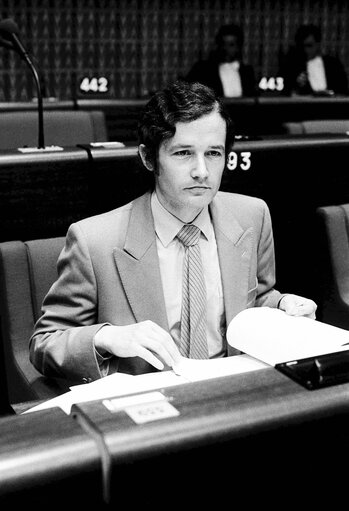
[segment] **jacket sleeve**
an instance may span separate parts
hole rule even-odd
[[[45,376],[56,377],[64,377],[70,381],[79,383],[92,381],[102,376],[96,356],[93,339],[96,333],[105,323],[97,324],[97,287],[91,259],[86,241],[78,225],[74,223],[68,230],[65,246],[59,257],[57,265],[58,273],[58,278],[49,291],[44,300],[42,308],[42,315],[35,325],[33,334],[30,340],[30,359],[34,366]]]
[[[257,279],[258,283],[257,290],[257,294],[255,306],[266,306],[276,308],[283,295],[274,288],[276,282],[275,271],[275,261],[274,244],[271,217],[268,206],[263,202],[264,207],[263,212],[263,216],[257,252]]]

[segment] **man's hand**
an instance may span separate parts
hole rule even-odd
[[[174,341],[169,333],[152,321],[148,320],[142,322],[124,326],[117,326],[107,325],[102,327],[95,336],[95,348],[101,354],[104,352],[120,357],[134,357],[139,356],[158,369],[163,370],[166,365],[172,368],[174,364],[180,360],[180,353]]]
[[[316,314],[317,305],[313,300],[302,297],[297,295],[291,294],[286,294],[281,300],[279,304],[279,309],[284,311],[288,314],[292,316],[303,316],[308,317],[312,319],[316,319]]]

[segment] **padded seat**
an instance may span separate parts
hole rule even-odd
[[[57,277],[56,263],[59,255],[64,245],[64,237],[36,240],[24,242],[18,241],[0,242],[0,300],[1,342],[5,365],[7,384],[10,403],[21,403],[26,401],[50,399],[69,390],[69,384],[65,381],[50,379],[43,376],[34,368],[29,359],[29,340],[35,324],[41,313],[41,303],[48,290]]]
[[[309,134],[342,133],[346,133],[349,129],[349,120],[341,119],[335,120],[332,119],[328,120],[308,120],[300,122],[289,122],[283,123],[283,127],[288,134]]]
[[[49,110],[44,112],[44,138],[45,146],[57,145],[60,146],[74,146],[78,144],[88,144],[92,142],[104,142],[108,140],[106,122],[104,112],[95,110],[88,111],[72,110]],[[0,149],[14,149],[25,146],[32,147],[37,147],[38,143],[38,112],[34,111],[21,111],[0,113]]]
[[[322,308],[322,320],[327,323],[349,330],[349,204],[325,206],[317,208],[317,213],[320,223],[321,232],[323,233],[324,245],[326,255],[323,266],[324,296]]]

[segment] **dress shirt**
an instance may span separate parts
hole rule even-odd
[[[234,61],[232,62],[227,62],[219,64],[219,74],[222,84],[223,89],[224,97],[242,97],[242,88],[240,74],[239,70],[240,66],[239,61]]]
[[[176,236],[182,227],[184,223],[166,210],[160,203],[154,191],[151,200],[151,207],[155,225],[157,249],[159,258],[162,283],[170,333],[179,347],[180,341],[180,328],[182,293],[182,277],[185,248]],[[207,206],[200,213],[193,222],[201,231],[199,243],[204,271],[207,297],[207,334],[209,358],[224,356],[226,347],[225,338],[226,328],[223,293],[216,241],[214,231]]]
[[[309,60],[307,63],[307,70],[309,81],[313,91],[323,91],[327,89],[327,84],[325,70],[323,60],[319,55],[313,59]]]

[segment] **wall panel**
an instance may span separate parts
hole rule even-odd
[[[254,65],[257,77],[273,76],[277,73],[280,54],[286,51],[293,41],[296,28],[303,22],[313,22],[322,26],[324,50],[340,56],[349,74],[349,4],[343,0],[70,0],[1,0],[0,18],[13,17],[18,25],[23,43],[29,49],[43,76],[46,95],[63,100],[73,98],[80,80],[84,76],[106,76],[110,81],[109,95],[113,98],[135,98],[144,96],[178,77],[186,74],[197,59],[207,56],[212,46],[215,34],[221,24],[228,22],[240,22],[245,34],[244,58]],[[25,101],[36,95],[33,81],[24,64],[17,55],[0,47],[0,101]]]

